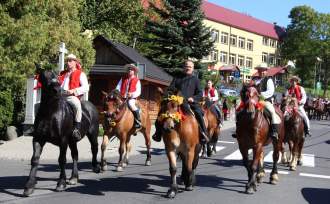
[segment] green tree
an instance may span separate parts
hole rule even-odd
[[[58,49],[60,42],[65,42],[69,51],[80,57],[84,68],[87,72],[89,68],[93,63],[95,52],[92,47],[91,40],[81,34],[81,28],[78,14],[81,1],[68,0],[56,1],[46,0],[42,1],[38,0],[3,0],[0,6],[0,93],[4,94],[11,93],[11,99],[13,106],[13,115],[10,121],[5,124],[17,124],[22,122],[24,114],[24,105],[26,85],[26,79],[34,74],[35,67],[33,63],[42,63],[44,67],[53,68],[57,66],[58,53]],[[0,108],[7,109],[0,112],[10,111],[8,106],[2,106]]]
[[[142,36],[144,32],[144,26],[146,18],[143,7],[142,8],[141,0],[113,0],[109,1],[99,0],[84,0],[83,5],[81,8],[80,17],[82,24],[83,30],[91,30],[95,36],[100,34],[112,40],[123,43],[127,45],[132,46],[140,36]]]
[[[144,40],[149,44],[151,53],[147,53],[148,57],[154,61],[159,66],[164,68],[167,72],[172,73],[180,69],[185,59],[191,58],[200,61],[203,56],[207,56],[210,52],[213,46],[213,42],[211,40],[211,34],[209,28],[205,27],[203,23],[204,15],[201,9],[202,0],[164,0],[161,8],[159,8],[153,4],[151,4],[151,12],[152,17],[147,22],[146,31],[147,35]],[[196,68],[200,67],[197,62]]]

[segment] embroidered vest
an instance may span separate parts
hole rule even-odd
[[[130,80],[129,81],[128,77],[126,77],[122,79],[121,88],[120,87],[120,92],[123,97],[126,97],[126,90],[127,92],[127,93],[131,93],[136,91],[137,87],[136,89],[137,82],[140,80],[136,77],[135,77]]]

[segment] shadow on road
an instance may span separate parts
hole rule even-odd
[[[314,204],[329,203],[329,199],[330,189],[311,188],[303,188],[301,191],[303,196],[308,203],[310,204]]]

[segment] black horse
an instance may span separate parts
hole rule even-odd
[[[28,180],[25,186],[23,195],[28,196],[33,193],[36,182],[36,173],[43,147],[47,141],[60,147],[60,154],[58,160],[60,168],[60,176],[57,184],[56,191],[63,191],[66,187],[66,175],[65,171],[67,146],[69,146],[73,162],[72,174],[68,184],[73,185],[78,182],[78,169],[77,165],[78,159],[78,155],[77,142],[75,142],[72,136],[74,116],[74,112],[73,109],[61,94],[60,85],[55,74],[51,71],[40,71],[39,76],[39,81],[41,84],[42,93],[40,107],[35,120],[33,136],[33,155],[31,159],[31,168]],[[88,101],[84,101],[82,104],[82,112],[83,110],[80,132],[82,136],[87,135],[90,142],[93,157],[92,160],[93,172],[100,173],[100,167],[97,161],[98,145],[98,140],[97,142],[99,122],[98,112],[95,106]]]

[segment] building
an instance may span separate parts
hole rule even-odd
[[[204,1],[202,5],[202,9],[205,15],[205,25],[211,28],[213,38],[215,42],[214,50],[208,56],[203,59],[206,62],[214,63],[217,70],[221,70],[224,65],[228,70],[228,66],[237,65],[241,73],[239,77],[245,81],[250,79],[255,72],[254,67],[255,67],[262,63],[267,63],[268,67],[279,66],[281,61],[277,48],[281,39],[285,33],[284,29],[274,23],[268,23],[248,15],[231,10],[209,2]],[[234,77],[234,72],[230,77],[230,78]]]
[[[139,101],[148,107],[150,117],[152,120],[156,119],[158,112],[158,107],[156,103],[157,92],[157,87],[164,88],[170,84],[172,77],[160,68],[144,57],[134,49],[123,44],[114,42],[102,36],[98,36],[93,40],[93,44],[96,51],[96,56],[95,63],[89,74],[91,85],[89,99],[92,103],[96,105],[99,110],[102,110],[103,106],[103,98],[102,91],[108,92],[114,89],[122,76],[127,72],[123,69],[124,65],[134,63],[139,67],[139,77],[141,81],[142,91]]]

